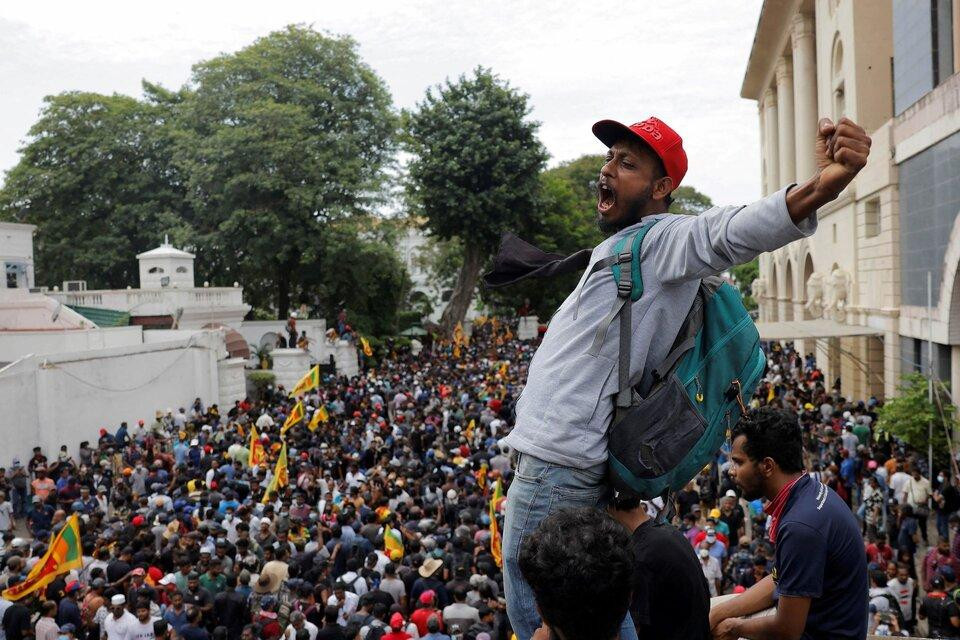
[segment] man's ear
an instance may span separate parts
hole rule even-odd
[[[667,197],[674,189],[672,179],[668,176],[664,176],[654,182],[653,188],[651,193],[652,199],[661,200]]]

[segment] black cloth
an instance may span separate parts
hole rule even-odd
[[[2,623],[5,635],[8,640],[21,640],[29,633],[31,636],[33,629],[30,620],[30,613],[27,607],[15,602],[12,606],[8,607],[3,616]]]
[[[708,584],[692,547],[684,535],[672,526],[648,520],[634,531],[631,542],[636,564],[636,582],[630,611],[640,638],[706,640],[711,637],[709,622],[710,597]]]
[[[931,637],[942,638],[955,638],[960,637],[960,629],[953,627],[951,618],[960,616],[960,607],[942,591],[934,591],[925,596],[919,608],[919,613],[928,619],[929,628]]]
[[[343,630],[339,625],[334,625],[330,626],[326,626],[319,630],[315,639],[316,640],[346,640]]]
[[[249,618],[249,614],[246,604],[246,597],[232,589],[218,593],[214,598],[214,612],[216,620],[227,627],[230,636],[239,638],[243,628]]]
[[[588,249],[579,251],[569,256],[545,252],[509,232],[504,232],[501,237],[501,245],[490,272],[483,275],[483,280],[486,286],[492,288],[504,287],[513,284],[529,277],[547,278],[583,270],[589,265],[592,250]]]

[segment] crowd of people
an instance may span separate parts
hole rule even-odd
[[[17,600],[0,599],[3,637],[132,639],[283,638],[290,640],[444,638],[507,640],[514,634],[505,606],[499,532],[504,524],[498,486],[508,493],[515,467],[503,439],[510,431],[514,406],[537,344],[516,340],[507,326],[486,320],[458,345],[439,343],[415,356],[400,347],[351,380],[329,376],[301,396],[307,415],[284,432],[284,425],[297,400],[280,386],[226,409],[197,400],[189,407],[159,411],[153,420],[101,428],[97,439],[49,456],[38,447],[25,464],[16,457],[0,477],[0,529],[3,533],[2,589],[22,583],[71,514],[78,514],[84,565]],[[619,499],[605,510],[564,509],[544,521],[519,552],[519,564],[544,616],[577,631],[564,637],[605,637],[598,608],[628,611],[639,637],[708,637],[718,626],[710,616],[710,596],[743,592],[771,575],[776,556],[767,501],[746,494],[729,441],[708,466],[668,503]],[[878,400],[848,401],[822,375],[813,357],[776,344],[768,352],[768,369],[751,405],[791,411],[800,426],[806,475],[832,489],[857,517],[864,543],[859,552],[869,569],[869,609],[860,612],[874,634],[900,635],[916,631],[924,618],[931,635],[960,638],[960,537],[949,538],[960,524],[957,476],[939,469],[931,486],[925,459],[893,439],[876,438]],[[285,482],[274,482],[281,454],[287,457]],[[262,451],[264,462],[250,466],[251,448]],[[311,419],[322,408],[325,420]]]
[[[199,397],[190,407],[160,410],[154,419],[102,427],[96,439],[49,456],[38,447],[25,463],[15,458],[1,476],[0,525],[4,538],[1,586],[8,589],[24,579],[71,514],[79,514],[84,566],[15,601],[0,600],[4,637],[138,639],[155,638],[322,638],[465,638],[485,640],[510,638],[510,627],[504,611],[501,573],[491,545],[490,505],[498,486],[510,485],[510,459],[497,448],[534,346],[513,340],[509,329],[493,321],[474,329],[474,340],[416,356],[401,348],[350,380],[329,375],[299,398],[308,409],[304,419],[285,430],[283,426],[298,399],[281,387],[268,389],[263,398],[242,400],[231,407],[206,406]],[[286,482],[274,483],[279,456],[286,455]],[[251,447],[265,455],[264,462],[250,466]],[[312,419],[320,406],[327,414],[323,423]]]

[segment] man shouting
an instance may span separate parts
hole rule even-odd
[[[609,149],[598,180],[597,224],[610,236],[593,250],[589,266],[611,254],[613,245],[644,223],[658,221],[644,239],[640,261],[645,293],[632,306],[631,367],[629,379],[639,379],[638,392],[644,396],[651,385],[651,371],[665,358],[696,295],[701,277],[715,275],[815,232],[817,209],[836,198],[865,165],[872,142],[861,127],[845,118],[836,123],[823,118],[818,125],[816,148],[817,173],[802,184],[792,185],[744,207],[715,207],[697,216],[667,214],[671,194],[680,184],[688,166],[680,135],[662,121],[652,117],[628,127],[608,119],[595,124],[592,131]],[[521,542],[550,513],[562,507],[593,506],[602,500],[606,489],[607,431],[613,415],[618,382],[619,323],[611,323],[598,354],[590,354],[595,333],[617,294],[615,282],[605,270],[592,274],[588,267],[576,288],[557,311],[531,363],[527,382],[517,406],[516,426],[505,441],[520,453],[516,475],[508,493],[504,540],[505,587],[509,617],[520,640],[529,640],[540,623],[532,594],[517,565]]]

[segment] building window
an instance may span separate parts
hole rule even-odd
[[[864,221],[865,235],[867,238],[878,236],[881,230],[880,209],[879,198],[875,198],[865,202],[864,213]]]
[[[20,262],[6,262],[5,265],[5,288],[27,288],[29,285],[27,274],[27,264]]]
[[[176,268],[176,272],[179,273],[187,273],[188,271],[188,269],[184,266],[180,266]]]
[[[153,274],[160,273],[160,274],[164,273],[164,269],[161,267],[151,267],[147,272]]]
[[[952,75],[954,71],[953,64],[953,39],[952,6],[951,0],[931,0],[931,29],[933,84],[936,87]]]

